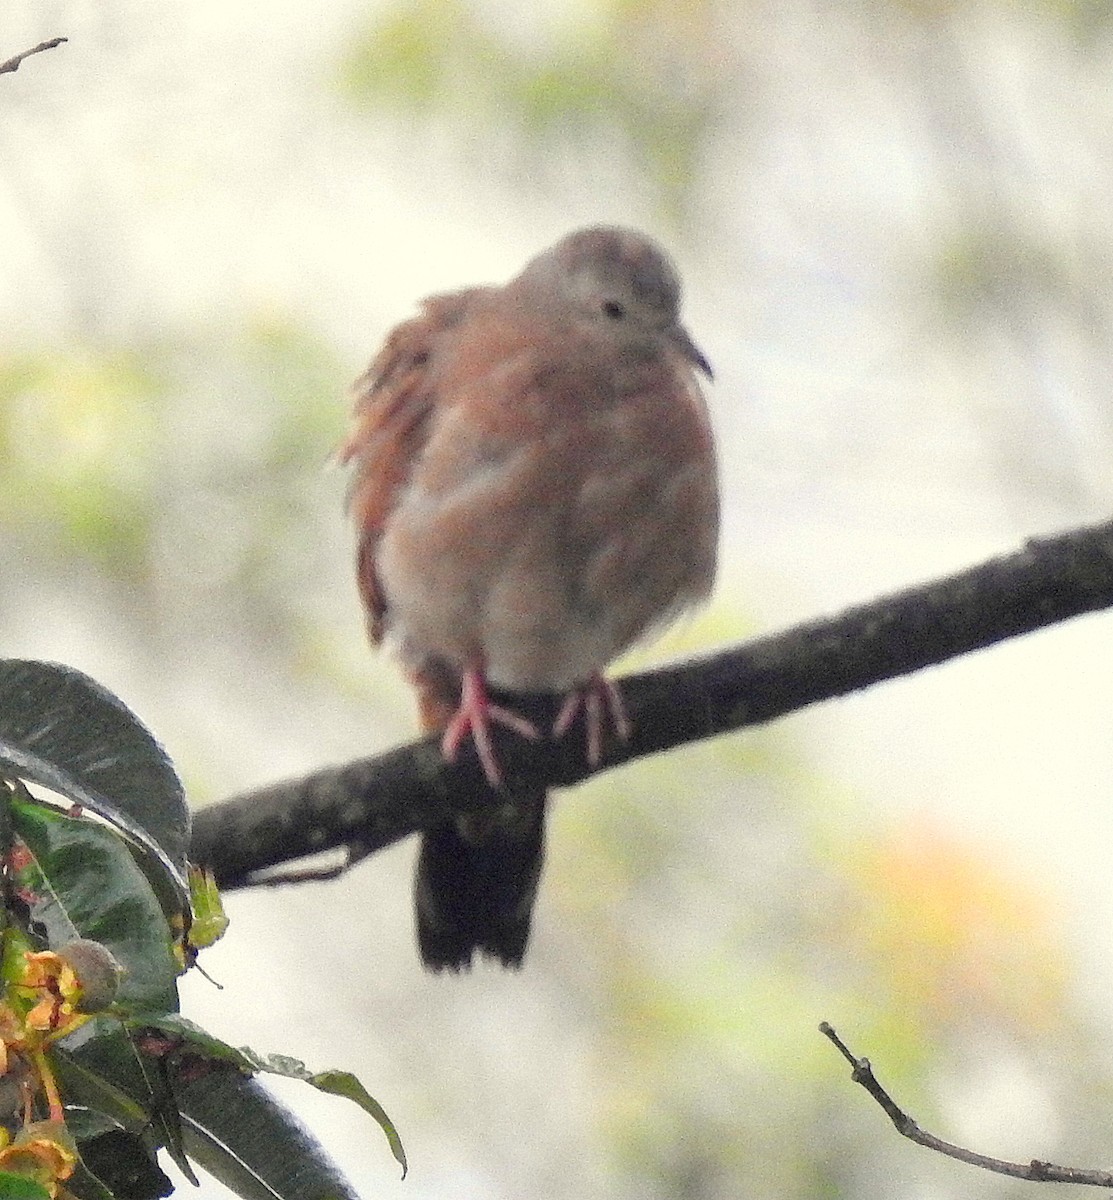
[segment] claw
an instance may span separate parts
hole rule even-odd
[[[540,733],[535,724],[509,709],[491,703],[488,696],[485,674],[482,667],[468,669],[463,675],[459,705],[444,732],[441,744],[442,752],[446,760],[454,763],[462,743],[470,736],[475,748],[487,782],[495,789],[502,785],[504,777],[496,757],[491,737],[491,724],[499,724],[532,741],[540,740]]]
[[[592,673],[587,682],[569,692],[554,722],[552,732],[554,737],[562,737],[571,727],[579,713],[583,708],[586,730],[588,764],[595,768],[602,758],[604,727],[604,704],[615,736],[622,741],[628,741],[633,730],[618,688],[601,672]]]

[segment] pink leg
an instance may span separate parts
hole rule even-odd
[[[604,723],[604,704],[616,737],[623,741],[629,740],[632,728],[618,689],[601,671],[593,673],[587,682],[569,692],[553,724],[553,736],[559,738],[569,730],[582,708],[584,712],[587,743],[587,760],[590,766],[597,766],[602,758]]]
[[[539,740],[540,734],[535,725],[509,709],[490,703],[483,667],[472,667],[463,674],[459,705],[443,734],[441,748],[446,761],[455,762],[461,744],[470,734],[488,783],[493,787],[499,787],[503,781],[503,775],[495,756],[490,729],[492,723],[501,724],[529,740]]]

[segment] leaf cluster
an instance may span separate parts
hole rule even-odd
[[[247,1200],[282,1197],[345,1200],[356,1194],[312,1136],[256,1080],[260,1072],[288,1076],[356,1102],[378,1122],[404,1171],[406,1160],[387,1114],[355,1077],[343,1071],[312,1072],[295,1059],[231,1047],[180,1014],[177,979],[224,927],[209,884],[188,869],[189,814],[177,775],[163,749],[126,706],[87,676],[61,665],[16,660],[0,662],[0,850],[2,854],[0,931],[0,1196],[41,1200],[153,1200],[174,1191],[160,1161],[165,1155],[194,1183],[197,1163]]]

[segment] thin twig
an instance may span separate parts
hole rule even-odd
[[[996,1173],[1035,1182],[1056,1182],[1108,1188],[1113,1187],[1113,1172],[1099,1169],[1087,1169],[1057,1165],[1046,1161],[1035,1159],[1022,1163],[991,1157],[948,1142],[926,1131],[897,1104],[877,1080],[868,1059],[855,1057],[830,1024],[825,1021],[818,1028],[836,1047],[852,1067],[852,1080],[862,1086],[884,1111],[900,1134],[919,1145],[962,1162]]]
[[[44,51],[52,49],[69,40],[65,37],[55,37],[39,44],[0,63],[0,74],[15,72],[26,58]]]

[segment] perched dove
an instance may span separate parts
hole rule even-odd
[[[395,328],[356,387],[352,427],[338,457],[354,467],[349,503],[358,535],[358,581],[373,644],[390,637],[417,690],[423,729],[442,733],[443,753],[451,760],[470,739],[492,787],[503,781],[490,736],[491,723],[505,724],[527,738],[542,735],[529,721],[488,699],[488,682],[501,690],[560,693],[566,697],[549,736],[564,736],[582,723],[589,762],[600,761],[605,734],[629,735],[619,692],[602,676],[605,667],[631,644],[709,594],[715,573],[719,507],[713,438],[695,371],[711,376],[709,364],[679,321],[679,277],[656,243],[626,228],[595,227],[572,233],[535,258],[511,282],[430,297],[418,315]],[[545,796],[537,793],[424,832],[415,888],[418,941],[424,963],[432,969],[469,967],[475,950],[517,967],[523,959],[543,856]]]

